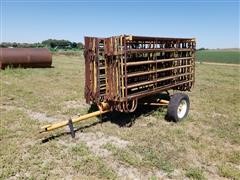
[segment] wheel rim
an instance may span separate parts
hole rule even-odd
[[[178,107],[177,112],[178,118],[180,118],[180,119],[184,117],[187,111],[187,101],[183,99],[183,101],[182,99]]]

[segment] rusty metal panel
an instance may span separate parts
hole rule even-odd
[[[96,45],[94,50],[92,47],[91,43],[87,42],[93,40],[89,37],[85,37],[85,51],[93,51],[96,55],[95,59],[97,66],[93,66],[93,70],[91,70],[87,67],[92,63],[89,63],[89,57],[85,55],[86,67],[86,86],[90,88],[89,92],[94,92],[94,86],[90,86],[90,84],[97,84],[97,87],[101,86],[101,78],[104,77],[104,83],[105,90],[103,95],[101,97],[101,93],[90,94],[85,94],[88,100],[90,95],[92,103],[98,103],[103,101],[112,102],[114,109],[121,111],[130,112],[134,110],[138,99],[164,91],[172,89],[183,91],[189,91],[193,85],[195,78],[195,56],[196,42],[194,38],[170,38],[152,37],[134,36],[122,35],[105,38],[94,38],[96,42],[102,42],[103,46]],[[97,71],[102,60],[97,55],[99,51],[104,54],[102,67],[105,71]],[[94,76],[93,83],[88,78],[93,76]],[[94,68],[98,73],[97,74],[93,72]]]
[[[100,38],[90,37],[85,37],[85,48],[84,52],[85,62],[85,98],[87,103],[96,103],[104,100],[106,92],[106,68],[105,64],[106,64],[104,49],[104,39]]]
[[[52,61],[52,56],[50,52],[45,48],[0,48],[0,68],[3,69],[8,66],[15,67],[51,67]]]
[[[87,37],[85,37],[85,49],[84,53],[85,61],[85,94],[86,102],[89,103],[92,101],[93,101],[94,93],[94,70],[93,72],[94,67],[93,62],[95,58],[95,51],[96,51],[94,47],[95,38]]]

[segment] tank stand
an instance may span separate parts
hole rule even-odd
[[[75,133],[72,120],[71,117],[68,121],[68,125],[70,130],[71,136],[73,138],[75,138]]]

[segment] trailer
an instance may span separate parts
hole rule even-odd
[[[150,37],[126,35],[119,35],[106,38],[90,37],[85,37],[85,49],[84,53],[85,61],[85,99],[88,104],[96,104],[99,108],[99,112],[89,117],[112,111],[117,111],[127,113],[131,113],[135,111],[139,103],[158,105],[168,105],[167,116],[168,119],[176,122],[185,118],[188,113],[190,105],[189,98],[187,94],[182,93],[182,91],[190,91],[195,82],[195,60],[196,42],[194,38],[174,38]],[[155,102],[149,102],[153,96],[166,91],[170,98],[164,99],[159,99]],[[48,131],[60,126],[48,126],[43,127],[44,131]],[[84,120],[84,115],[72,121],[76,123],[79,119]],[[170,95],[169,90],[177,91],[178,92]],[[67,125],[72,123],[68,121],[62,124]]]

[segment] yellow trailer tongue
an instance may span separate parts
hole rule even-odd
[[[98,106],[100,110],[98,111],[97,111],[83,115],[79,117],[63,121],[55,123],[42,126],[41,129],[40,133],[51,131],[68,125],[70,129],[72,137],[74,137],[75,136],[73,127],[73,123],[79,122],[80,121],[87,120],[87,119],[101,115],[111,111],[110,106],[109,107],[108,103],[102,103]]]

